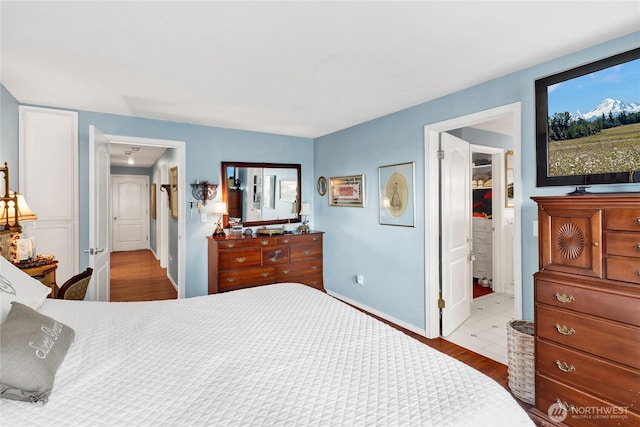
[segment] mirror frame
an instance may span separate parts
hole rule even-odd
[[[301,202],[301,188],[302,184],[301,177],[301,164],[262,163],[240,162],[221,162],[222,178],[221,184],[222,190],[222,200],[227,203],[228,199],[228,178],[227,171],[229,167],[262,168],[296,169],[297,173],[297,179],[298,183],[297,190],[297,197],[296,199],[299,206]],[[268,220],[254,221],[244,221],[240,223],[245,227],[252,227],[266,225],[293,223],[302,222],[301,216],[299,213],[297,217],[293,217],[289,219]],[[227,228],[228,222],[228,215],[225,215],[223,221],[223,226]]]

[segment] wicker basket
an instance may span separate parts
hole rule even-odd
[[[513,320],[507,323],[508,363],[508,384],[514,396],[527,403],[531,404],[535,404],[535,377],[534,354],[534,326],[533,322],[520,320]]]

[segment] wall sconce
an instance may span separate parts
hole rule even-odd
[[[201,201],[203,205],[207,205],[207,200],[213,200],[217,195],[217,184],[210,184],[206,181],[199,182],[201,181],[196,180],[195,184],[191,184],[192,190],[192,195],[195,200]]]
[[[214,203],[213,214],[220,215],[218,220],[216,224],[216,228],[213,234],[213,237],[223,237],[226,235],[222,227],[222,219],[224,215],[228,215],[227,207],[226,202],[222,201],[218,201]]]

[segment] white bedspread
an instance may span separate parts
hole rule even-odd
[[[95,426],[99,425],[186,426],[192,425],[329,426],[504,426],[533,425],[526,414],[506,390],[485,375],[318,291],[297,284],[277,284],[221,294],[180,300],[136,303],[106,303],[47,300],[39,311],[75,328],[76,338],[58,372],[49,402],[44,406],[5,400],[0,401],[0,423],[4,426]]]

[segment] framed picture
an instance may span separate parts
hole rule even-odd
[[[151,218],[155,220],[156,218],[156,183],[152,183],[151,185],[150,192],[150,208]]]
[[[364,175],[352,175],[354,176],[335,177],[330,179],[330,184],[329,188],[330,196],[329,200],[330,206],[355,207],[365,207],[365,201]]]
[[[413,227],[415,226],[415,181],[414,172],[415,166],[414,162],[383,166],[379,167],[379,222],[383,225],[391,225]]]
[[[178,218],[178,169],[176,165],[170,169],[170,189],[171,193],[170,202],[170,206],[171,218],[177,220]]]
[[[295,202],[297,195],[297,180],[281,179],[280,182],[280,200],[291,202]]]

